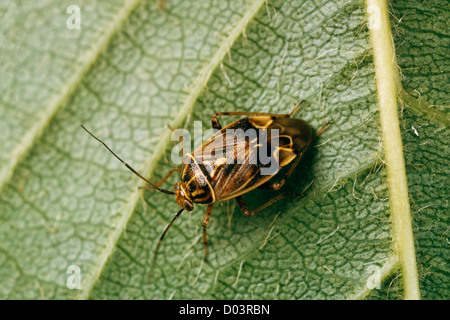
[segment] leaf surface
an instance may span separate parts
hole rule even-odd
[[[324,299],[385,297],[387,285],[397,270],[396,257],[392,255],[392,239],[374,82],[375,77],[366,27],[364,3],[357,1],[332,1],[318,4],[313,1],[169,1],[166,10],[157,10],[157,2],[141,3],[117,2],[101,9],[81,5],[82,19],[80,32],[65,28],[66,5],[16,9],[12,3],[4,9],[6,27],[1,39],[12,49],[0,55],[7,63],[3,75],[0,126],[8,133],[1,149],[0,238],[1,296],[5,298],[178,299]],[[204,133],[210,126],[212,113],[220,111],[290,112],[302,98],[309,102],[296,113],[317,130],[328,121],[332,122],[307,153],[283,190],[304,192],[304,197],[286,198],[253,217],[244,217],[233,201],[215,205],[208,229],[209,259],[204,263],[201,237],[204,206],[197,206],[192,213],[184,212],[169,231],[163,242],[151,284],[146,282],[157,239],[178,208],[173,196],[137,189],[143,183],[79,127],[80,121],[132,166],[156,183],[172,168],[171,151],[176,142],[172,142],[170,127],[185,127],[194,133],[194,121],[201,121]],[[415,221],[419,269],[425,297],[444,298],[447,291],[437,287],[449,278],[445,265],[447,216],[445,212],[448,125],[437,118],[432,118],[412,103],[402,113],[408,181]],[[255,191],[244,196],[251,209],[274,196],[271,192]],[[68,266],[78,266],[81,273],[81,289],[68,289]],[[47,30],[60,32],[46,47],[37,45]],[[373,275],[381,269],[382,290],[372,290]],[[36,35],[26,33],[26,18],[47,28],[34,28]],[[36,68],[35,74],[19,78],[28,69],[21,59]],[[14,31],[22,36],[23,51],[13,39]],[[162,186],[169,190],[178,177],[173,177]],[[391,291],[390,297],[402,297],[401,289]],[[17,78],[31,91],[22,91]],[[423,249],[432,248],[430,258]],[[419,129],[418,137],[410,127]]]

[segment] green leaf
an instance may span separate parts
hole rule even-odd
[[[26,299],[170,299],[318,299],[403,297],[403,288],[390,285],[397,276],[399,259],[393,249],[388,194],[378,119],[372,53],[366,23],[365,3],[357,1],[332,1],[318,4],[313,1],[168,1],[166,10],[158,9],[158,1],[141,3],[125,1],[80,4],[81,30],[66,28],[68,2],[18,6],[13,1],[0,7],[2,18],[0,92],[0,128],[5,134],[0,145],[0,297]],[[79,127],[81,123],[109,145],[120,157],[155,183],[173,167],[170,155],[174,144],[169,127],[187,127],[192,133],[196,119],[203,122],[203,132],[210,128],[211,115],[219,111],[251,111],[290,112],[301,99],[309,101],[297,113],[317,130],[328,121],[333,122],[311,147],[283,190],[305,192],[302,198],[286,198],[252,217],[243,216],[233,200],[215,205],[208,229],[209,250],[208,261],[203,263],[202,223],[205,206],[197,205],[192,213],[184,212],[169,231],[161,247],[152,283],[146,283],[156,242],[178,207],[173,196],[138,189],[143,183]],[[421,101],[409,94],[414,88],[406,85],[402,95],[401,125],[422,297],[448,299],[448,206],[446,187],[448,117],[433,105],[446,103],[448,90],[427,90]],[[252,209],[273,196],[271,192],[255,191],[243,196]],[[446,82],[433,69],[429,88],[442,88]],[[81,289],[69,289],[75,274],[70,266],[80,268]],[[169,189],[178,178],[174,176],[161,187]],[[443,44],[445,37],[436,31],[436,41]],[[415,50],[406,50],[406,55],[415,56]]]
[[[402,138],[404,142],[404,150],[413,219],[413,224],[419,272],[419,278],[422,297],[426,299],[449,299],[448,262],[450,258],[448,248],[448,235],[449,215],[447,183],[448,157],[449,117],[437,110],[448,111],[442,104],[448,104],[449,87],[447,82],[448,71],[445,66],[448,60],[448,37],[446,17],[450,8],[439,1],[433,1],[426,4],[419,2],[394,1],[391,20],[403,88],[399,88],[401,115]],[[399,277],[394,276],[384,283],[382,290],[372,292],[371,298],[403,298],[403,285],[398,281]]]

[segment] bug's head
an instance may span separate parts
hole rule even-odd
[[[174,186],[175,194],[177,203],[183,208],[188,211],[192,211],[194,206],[192,200],[187,197],[186,193],[179,182],[176,182]]]

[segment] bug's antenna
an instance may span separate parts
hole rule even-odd
[[[149,284],[151,281],[155,265],[158,252],[159,249],[164,237],[168,230],[176,219],[180,216],[184,209],[183,207],[181,210],[177,212],[172,220],[167,226],[162,234],[159,239],[155,250],[152,262],[149,275],[147,281]]]
[[[120,161],[131,171],[154,188],[159,191],[166,194],[174,194],[176,193],[167,190],[161,189],[155,185],[145,178],[129,165],[124,161],[117,155],[101,140],[94,135],[81,124],[81,127],[95,139],[104,145],[108,151],[109,151]]]

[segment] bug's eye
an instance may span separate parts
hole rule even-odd
[[[188,211],[192,211],[193,209],[193,204],[187,200],[184,200],[183,203],[183,208]]]
[[[194,191],[196,190],[196,185],[193,183],[189,183],[188,185],[188,189],[191,194],[195,192]]]

